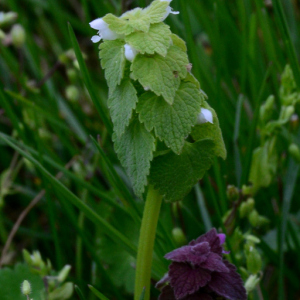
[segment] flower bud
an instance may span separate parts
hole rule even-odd
[[[79,98],[79,92],[77,87],[73,85],[69,85],[69,87],[68,85],[65,91],[66,97],[66,98],[72,102],[74,102],[78,100]]]
[[[13,23],[17,18],[18,17],[17,13],[13,12],[9,12],[5,13],[4,12],[0,12],[0,27]]]
[[[253,189],[252,185],[248,185],[247,187],[247,185],[243,185],[242,188],[242,193],[245,197],[246,195],[250,196],[253,195]]]
[[[259,216],[258,212],[254,209],[249,215],[248,218],[250,223],[253,227],[257,227],[258,225],[259,220]]]
[[[248,198],[246,202],[244,202],[241,204],[239,209],[240,217],[243,218],[247,217],[252,211],[254,207],[255,203],[254,199],[252,198]]]
[[[253,246],[249,246],[248,252],[247,250],[246,253],[246,262],[248,271],[253,274],[257,274],[261,269],[262,266],[262,262],[261,257],[258,251]]]
[[[201,124],[209,122],[209,123],[213,124],[213,117],[212,113],[209,109],[203,108],[201,108],[201,112],[199,114],[197,118],[197,124]]]
[[[10,33],[12,42],[13,45],[18,48],[22,47],[25,42],[26,38],[26,33],[23,27],[19,24],[15,24],[12,28]]]
[[[78,75],[77,77],[77,73],[75,69],[74,68],[70,68],[68,69],[67,70],[67,75],[70,81],[73,82],[77,79]]]
[[[288,150],[290,154],[293,157],[297,163],[300,163],[300,151],[298,146],[294,143],[293,143],[291,144],[290,145]]]
[[[60,282],[64,282],[68,275],[71,269],[71,266],[69,265],[65,265],[63,269],[59,272],[57,279]]]
[[[250,275],[245,283],[245,285],[244,285],[247,292],[247,294],[248,294],[253,291],[257,284],[259,283],[260,279],[258,276],[259,275]]]
[[[96,43],[100,41],[101,39],[106,40],[114,40],[118,38],[122,37],[122,35],[120,35],[110,29],[109,30],[109,26],[102,18],[98,18],[89,23],[92,28],[98,30],[98,35],[93,36],[91,39],[93,43]]]
[[[138,51],[133,47],[128,44],[126,44],[124,45],[125,51],[125,58],[130,61],[132,62],[136,55],[137,55]]]
[[[21,286],[21,291],[23,295],[29,295],[31,292],[31,286],[29,282],[30,281],[24,280]]]
[[[294,113],[295,109],[294,106],[290,105],[285,107],[283,105],[282,109],[280,119],[286,121],[288,121]]]
[[[260,119],[262,122],[266,122],[269,121],[272,115],[274,104],[274,99],[275,99],[273,95],[272,95],[268,97],[265,103],[260,108]]]
[[[253,235],[249,234],[247,234],[246,236],[245,234],[245,239],[250,243],[256,244],[260,243],[260,239]]]
[[[236,201],[238,199],[239,195],[239,190],[233,185],[228,185],[227,188],[226,192],[227,196],[230,201]]]
[[[187,244],[187,242],[186,238],[182,229],[178,227],[174,227],[172,231],[172,235],[174,239],[177,246],[182,246],[186,244]]]

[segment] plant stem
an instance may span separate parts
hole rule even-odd
[[[134,299],[139,300],[139,299],[145,287],[145,293],[144,300],[148,300],[150,297],[150,291],[151,269],[155,236],[160,209],[162,201],[162,196],[151,186],[149,186],[147,197],[145,205],[143,217],[140,231],[140,235],[138,248],[137,261],[135,280],[135,290]]]

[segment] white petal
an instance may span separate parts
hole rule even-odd
[[[107,27],[107,28],[104,29],[99,31],[103,40],[114,40],[121,37],[122,36],[118,34]]]
[[[97,30],[101,31],[107,28],[108,28],[108,24],[104,21],[103,22],[102,18],[97,18],[99,19],[96,19],[89,23],[90,27]]]
[[[91,39],[93,43],[96,43],[100,41],[101,39],[102,38],[98,35],[96,35],[91,38]]]
[[[198,114],[197,123],[200,124],[206,123],[208,122],[212,124],[213,124],[213,116],[211,111],[207,109],[203,108],[201,108],[201,111],[199,115]]]
[[[125,58],[130,61],[134,61],[133,60],[137,54],[139,52],[134,48],[129,45],[130,44],[126,44],[124,45],[125,51]]]
[[[169,5],[166,9],[166,13],[165,14],[161,20],[162,21],[163,21],[168,17],[170,13],[173,14],[179,14],[179,12],[177,11],[173,11],[171,7]]]

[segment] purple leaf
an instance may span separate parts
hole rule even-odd
[[[210,272],[200,268],[193,268],[188,263],[183,263],[173,262],[169,267],[169,275],[171,279],[170,282],[171,286],[173,287],[176,299],[180,299],[186,296],[194,293],[202,287],[206,285],[211,279]]]
[[[214,272],[211,274],[212,278],[208,285],[214,292],[221,296],[231,300],[247,300],[246,290],[243,285],[243,282],[240,276],[236,271],[236,267],[228,262],[229,261],[224,261],[224,263],[229,270],[229,273],[222,273]]]
[[[196,243],[207,242],[208,242],[211,248],[211,251],[220,255],[221,257],[222,255],[222,251],[223,249],[220,244],[220,239],[215,228],[213,228],[205,234],[203,235],[202,235],[196,239]]]
[[[208,256],[206,261],[201,264],[200,267],[211,271],[221,272],[225,272],[228,273],[229,271],[229,270],[224,263],[222,259],[218,254],[211,252]]]

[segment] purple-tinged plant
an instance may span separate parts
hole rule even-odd
[[[218,234],[215,227],[205,234],[190,242],[189,245],[179,248],[165,255],[165,258],[172,261],[169,267],[169,272],[157,283],[156,288],[163,288],[158,300],[194,300],[198,299],[209,300],[215,299],[221,297],[232,300],[242,300],[247,299],[246,291],[243,285],[243,282],[240,276],[236,271],[236,267],[232,264],[222,258],[222,254],[226,253],[223,249],[222,245],[225,241],[225,234]]]

